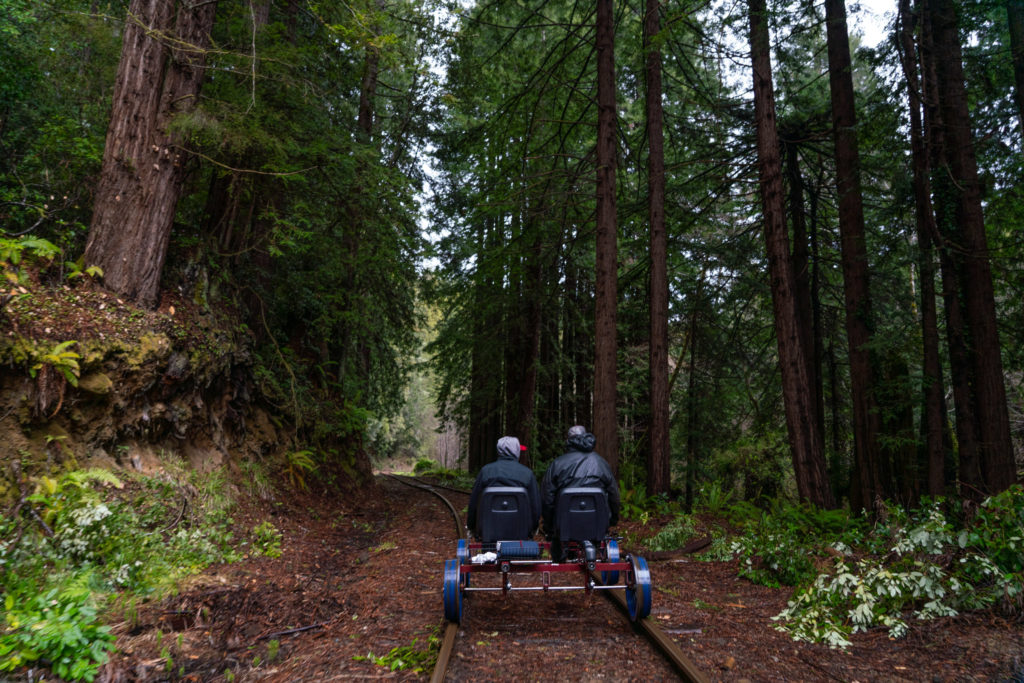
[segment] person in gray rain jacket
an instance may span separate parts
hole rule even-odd
[[[620,495],[618,485],[611,467],[604,458],[594,451],[596,438],[582,426],[577,425],[570,428],[567,435],[566,452],[550,464],[543,478],[541,492],[543,522],[545,535],[552,541],[552,557],[560,560],[561,548],[556,535],[556,506],[559,492],[568,487],[600,487],[605,491],[610,513],[610,526],[617,525],[620,509]]]
[[[536,478],[532,470],[519,462],[520,454],[524,449],[516,437],[504,436],[497,441],[497,459],[481,468],[471,493],[467,514],[467,527],[475,533],[476,529],[476,509],[483,490],[490,486],[514,486],[526,488],[531,516],[530,529],[531,537],[538,527],[541,512],[539,491]]]

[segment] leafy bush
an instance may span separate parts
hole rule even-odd
[[[115,594],[147,596],[167,591],[179,579],[214,562],[231,561],[239,556],[232,547],[230,503],[223,493],[224,476],[204,476],[199,487],[132,475],[130,487],[109,471],[96,469],[66,473],[59,478],[39,477],[34,493],[27,497],[17,517],[0,521],[0,591],[3,595],[5,629],[0,637],[0,671],[12,671],[37,660],[49,662],[54,674],[65,680],[91,680],[113,646],[113,639],[96,615]],[[264,550],[275,547],[269,528],[263,536]]]
[[[846,648],[851,634],[878,626],[887,628],[891,637],[900,638],[908,630],[907,619],[925,620],[958,614],[961,610],[986,608],[999,604],[1020,606],[1024,591],[1024,573],[1021,568],[1021,514],[1024,510],[1024,496],[1017,487],[986,501],[976,519],[959,533],[944,514],[942,500],[926,502],[921,508],[908,514],[895,507],[888,508],[864,545],[877,550],[878,557],[865,557],[851,565],[845,557],[836,559],[830,573],[824,573],[795,594],[785,610],[774,618],[781,622],[778,628],[799,640],[826,643],[833,647]]]
[[[810,556],[806,535],[799,528],[783,523],[775,517],[764,515],[760,523],[753,525],[732,544],[733,551],[740,556],[739,575],[759,584],[776,587],[783,585],[796,585],[811,579],[815,573],[815,568]]]
[[[732,541],[727,531],[719,525],[712,523],[711,528],[698,528],[698,521],[692,516],[679,512],[674,518],[646,542],[646,546],[655,552],[673,550],[681,548],[694,539],[711,535],[711,545],[694,555],[694,559],[702,561],[724,561],[733,559]]]
[[[265,555],[276,558],[282,556],[281,545],[283,535],[271,522],[265,521],[253,527],[251,534],[253,548]]]
[[[417,476],[429,476],[434,477],[453,486],[460,486],[468,489],[473,486],[474,480],[470,474],[461,470],[453,470],[442,466],[436,462],[427,458],[420,458],[416,463],[413,470],[413,474]]]
[[[439,465],[433,460],[428,458],[420,457],[414,465],[413,472],[414,474],[419,475],[433,471]]]
[[[653,551],[663,551],[677,549],[683,546],[697,535],[697,530],[690,515],[681,514],[673,519],[648,541],[647,546]]]
[[[1003,492],[984,501],[980,507],[971,527],[961,532],[959,542],[962,547],[975,548],[984,553],[1002,571],[1008,573],[1019,573],[1024,571],[1024,487],[1016,485]]]
[[[733,501],[733,490],[723,489],[719,482],[715,481],[701,486],[698,492],[696,506],[710,514],[723,514]]]
[[[652,516],[656,516],[672,514],[678,511],[679,506],[668,499],[667,495],[659,494],[647,496],[644,484],[637,482],[630,487],[625,480],[620,480],[620,517],[625,520],[636,520],[646,525]]]
[[[744,532],[733,544],[733,551],[740,556],[740,575],[760,584],[777,587],[781,585],[795,586],[813,581],[817,571],[814,560],[823,560],[836,553],[845,552],[863,536],[862,524],[841,510],[823,510],[807,505],[788,505],[778,502],[770,512],[762,512],[757,519],[744,523]],[[751,512],[743,508],[742,514],[747,515]]]
[[[62,592],[54,588],[45,594],[32,597],[10,593],[5,595],[5,631],[0,637],[0,671],[13,671],[24,665],[44,658],[49,661],[52,672],[59,677],[68,680],[93,680],[99,667],[106,662],[114,641],[108,627],[97,624],[96,608],[90,604],[87,596]]]

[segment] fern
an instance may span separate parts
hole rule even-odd
[[[124,485],[122,481],[110,470],[99,468],[92,468],[85,470],[77,470],[67,473],[64,478],[68,482],[83,487],[93,482],[97,482],[103,484],[107,484],[117,489],[122,489]]]
[[[29,370],[31,377],[35,378],[39,370],[45,365],[51,366],[61,372],[69,383],[77,387],[80,368],[78,361],[82,355],[68,349],[79,342],[71,340],[59,343],[52,349],[39,356]]]

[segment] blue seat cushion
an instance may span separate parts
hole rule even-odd
[[[500,541],[498,552],[500,558],[505,559],[524,559],[536,558],[541,555],[541,551],[540,544],[535,541]]]

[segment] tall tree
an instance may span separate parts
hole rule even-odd
[[[614,21],[612,0],[597,0],[595,45],[597,57],[597,98],[598,120],[596,155],[597,165],[596,188],[597,201],[596,216],[596,265],[594,386],[593,431],[597,440],[597,448],[616,472],[618,467],[617,398],[617,267],[616,174],[616,105],[614,55]]]
[[[923,406],[921,428],[924,437],[926,470],[926,490],[930,496],[942,495],[945,490],[944,472],[945,394],[940,354],[935,285],[936,272],[934,243],[937,232],[931,201],[928,161],[923,128],[921,90],[921,81],[918,77],[918,62],[914,36],[916,20],[908,0],[900,0],[898,12],[898,43],[907,93],[915,206],[915,219],[918,255],[921,309]]]
[[[862,199],[852,71],[846,16],[845,0],[825,0],[830,85],[839,213],[846,324],[850,370],[855,455],[851,503],[858,508],[873,510],[878,499],[884,500],[891,491],[890,469],[880,450],[878,438],[880,427],[876,389],[877,385],[876,370],[872,362],[870,347],[874,330]]]
[[[825,432],[824,405],[821,378],[821,359],[819,351],[821,344],[820,328],[815,303],[817,296],[815,277],[816,261],[812,265],[804,199],[804,184],[799,161],[799,146],[793,141],[783,141],[784,167],[789,190],[787,207],[791,226],[793,243],[792,258],[796,289],[795,293],[802,337],[802,344],[806,355],[809,386],[812,392],[818,429],[823,439]]]
[[[650,325],[649,356],[650,407],[649,448],[647,458],[648,494],[666,493],[670,487],[669,393],[668,380],[668,311],[667,238],[664,207],[665,193],[662,92],[662,62],[658,38],[660,30],[660,0],[647,0],[644,27],[646,54],[646,75],[647,79],[646,106],[649,153],[648,160],[648,211],[650,238],[650,264],[649,287]]]
[[[144,306],[155,306],[175,212],[182,189],[188,153],[170,126],[176,116],[194,109],[204,75],[206,49],[215,18],[216,2],[191,3],[180,0],[132,0],[129,5],[101,174],[96,193],[93,217],[85,252],[85,263],[102,268],[106,286],[121,295]]]
[[[945,188],[953,206],[952,219],[938,222],[944,241],[943,248],[952,264],[953,277],[946,295],[959,299],[965,325],[963,332],[966,341],[968,378],[965,388],[969,394],[957,398],[957,410],[965,400],[973,409],[978,449],[976,456],[965,449],[961,438],[961,481],[968,489],[965,494],[976,497],[998,492],[1010,486],[1016,477],[1007,406],[990,263],[981,199],[981,185],[978,175],[963,71],[956,4],[949,0],[928,0],[926,6],[931,24],[932,53],[935,75],[937,105],[942,144],[936,172],[949,178]]]
[[[754,106],[758,164],[765,236],[785,411],[794,471],[800,497],[822,507],[832,507],[834,503],[825,468],[822,438],[818,429],[797,311],[794,276],[790,257],[783,202],[782,171],[774,103],[766,0],[749,0],[750,24],[749,37],[753,69]]]

